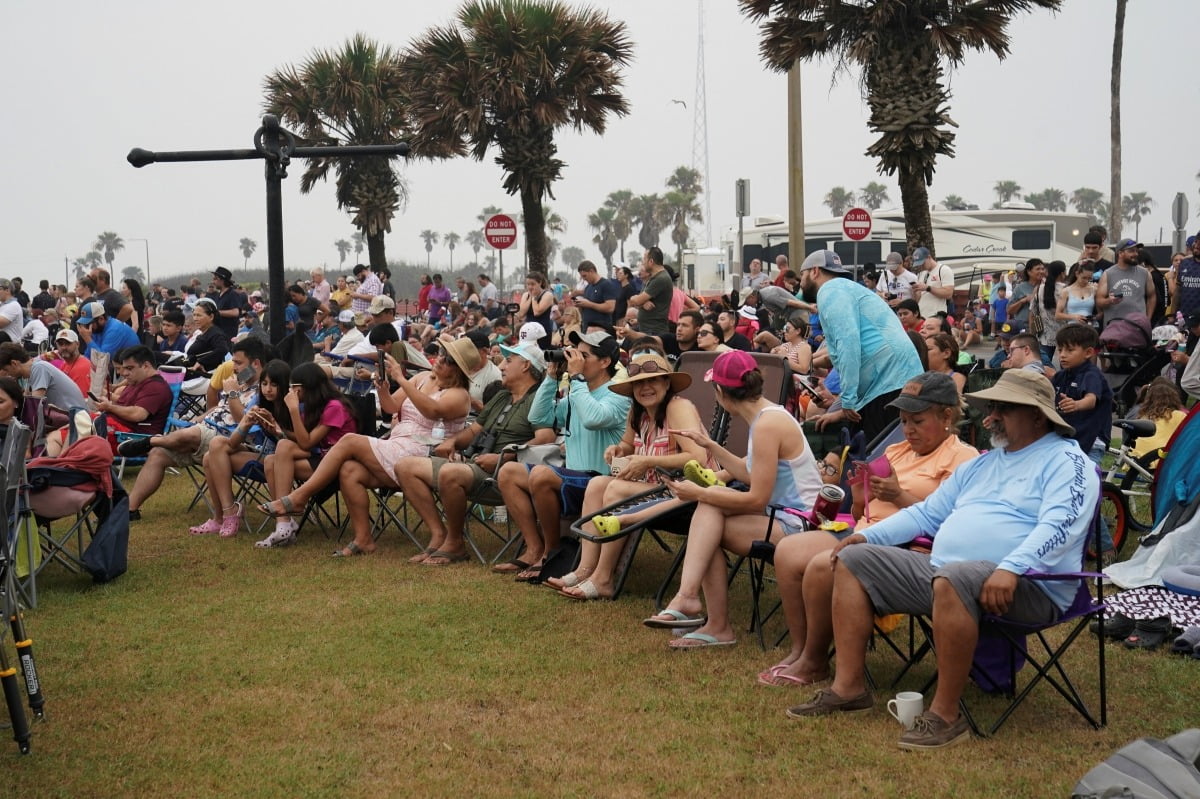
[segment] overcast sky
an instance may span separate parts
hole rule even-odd
[[[86,254],[100,231],[117,231],[128,243],[113,266],[145,265],[147,238],[152,278],[220,265],[242,267],[238,241],[247,236],[260,243],[250,265],[266,266],[264,182],[260,163],[158,164],[135,170],[124,159],[133,146],[159,150],[250,147],[262,113],[263,77],[281,65],[300,62],[316,48],[335,48],[359,30],[399,49],[430,25],[447,23],[459,3],[442,0],[408,3],[295,0],[285,4],[221,0],[182,5],[129,0],[46,2],[8,0],[0,11],[6,42],[0,53],[0,78],[7,122],[0,129],[6,176],[0,198],[0,275],[62,281],[65,261]],[[975,54],[951,77],[951,115],[959,124],[956,159],[941,159],[929,197],[935,202],[952,193],[987,207],[995,180],[1015,180],[1029,192],[1055,186],[1068,194],[1083,185],[1108,192],[1109,73],[1115,0],[1065,0],[1063,12],[1022,15],[1011,29],[1012,53],[1003,64],[990,54]],[[659,192],[675,166],[692,164],[698,0],[616,0],[599,5],[626,24],[637,49],[624,86],[633,112],[612,122],[603,137],[562,132],[557,141],[567,167],[549,205],[567,220],[562,246],[578,246],[599,261],[586,220],[610,191]],[[1186,191],[1196,220],[1200,87],[1189,38],[1200,24],[1200,4],[1194,0],[1132,0],[1126,22],[1124,70],[1124,192],[1145,191],[1158,203],[1140,228],[1143,241],[1170,239],[1170,202],[1177,191]],[[733,185],[738,177],[751,179],[753,215],[786,215],[786,80],[760,65],[757,29],[738,14],[733,0],[705,2],[709,163],[714,238],[734,222]],[[808,65],[803,76],[807,218],[829,216],[820,199],[835,184],[856,189],[879,177],[864,151],[872,141],[855,75],[831,87],[831,64]],[[411,199],[386,241],[388,257],[424,264],[422,229],[467,234],[482,206],[497,205],[516,213],[520,203],[501,189],[502,173],[489,158],[406,165]],[[348,217],[337,210],[331,183],[301,196],[296,162],[284,187],[285,259],[289,267],[339,266],[334,241],[354,233]],[[432,254],[434,268],[448,268],[449,252],[440,244]],[[455,263],[471,260],[470,249],[460,244]],[[899,192],[892,179],[883,179],[898,206]]]

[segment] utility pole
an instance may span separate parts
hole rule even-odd
[[[806,256],[805,236],[804,191],[801,86],[800,61],[796,60],[788,72],[788,150],[789,240],[789,265],[795,270]]]

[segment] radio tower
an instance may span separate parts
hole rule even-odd
[[[707,124],[704,41],[704,0],[698,0],[698,42],[694,105],[694,118],[691,167],[700,173],[703,185],[704,247],[712,246],[711,208],[711,198],[707,133]]]

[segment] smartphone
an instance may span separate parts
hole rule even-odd
[[[93,393],[94,392],[89,391],[87,395],[89,398],[96,402],[101,402],[102,400]]]
[[[1124,295],[1123,293],[1112,293],[1111,292],[1110,297],[1114,299],[1121,299],[1125,296]]]
[[[380,376],[383,377],[387,375],[386,353],[381,350],[378,354],[378,368]]]
[[[236,378],[239,384],[246,386],[250,384],[254,381],[256,374],[253,366],[248,366],[237,373]]]

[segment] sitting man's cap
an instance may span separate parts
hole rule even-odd
[[[612,335],[599,331],[594,331],[582,334],[577,331],[572,331],[569,336],[570,343],[577,346],[581,343],[585,343],[592,347],[594,354],[598,357],[614,358],[618,348],[616,340]]]
[[[233,274],[227,267],[219,266],[210,273],[227,283],[231,283],[233,280]]]
[[[1055,392],[1052,384],[1045,376],[1026,369],[1009,369],[1004,371],[995,385],[989,388],[965,394],[963,399],[986,414],[988,403],[992,401],[1035,407],[1043,413],[1058,433],[1065,437],[1072,437],[1075,433],[1074,428],[1065,422],[1055,407]]]
[[[55,341],[66,341],[74,343],[79,343],[79,336],[74,330],[66,329],[62,329],[56,336]]]
[[[376,295],[372,300],[366,312],[372,315],[377,315],[386,310],[393,310],[395,307],[395,302],[389,297],[385,295]]]
[[[726,388],[741,388],[746,375],[757,368],[757,363],[749,353],[741,350],[729,350],[718,355],[712,368],[707,371],[704,378],[706,382],[711,382]]]
[[[949,375],[944,373],[928,371],[909,380],[902,389],[900,394],[885,407],[913,413],[919,413],[935,405],[951,407],[957,406],[960,401],[957,386]]]
[[[1001,325],[997,335],[1003,338],[1011,338],[1024,332],[1025,332],[1025,327],[1019,324],[1006,322]]]
[[[523,343],[529,341],[537,342],[548,335],[545,328],[541,323],[535,322],[528,322],[521,326],[518,336],[519,342]]]
[[[80,315],[77,321],[80,324],[88,325],[93,323],[95,319],[106,314],[103,304],[100,302],[88,302],[80,310]]]
[[[501,352],[507,356],[516,356],[524,359],[534,366],[540,372],[546,372],[546,363],[542,351],[535,341],[528,341],[516,346],[500,345]]]
[[[930,255],[929,249],[925,247],[919,247],[913,252],[912,261],[913,266],[921,266]]]
[[[903,258],[901,254],[896,252],[893,252],[888,254],[885,260],[886,265],[890,268],[899,265],[903,264]]]
[[[339,323],[346,324],[353,324],[355,321],[355,315],[353,311],[349,310],[344,310],[339,312],[337,319]]]
[[[819,250],[806,257],[800,267],[800,271],[818,268],[837,274],[851,274],[849,270],[842,265],[840,257],[835,252],[828,250]]]

